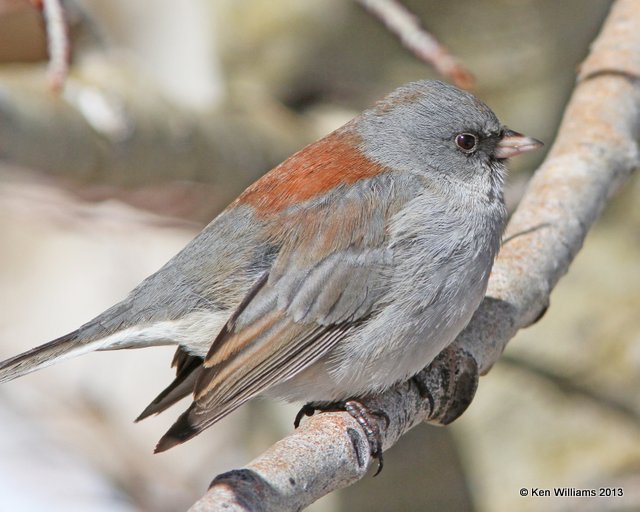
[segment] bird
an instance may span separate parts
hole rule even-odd
[[[493,262],[499,249],[506,218],[504,192],[507,159],[541,147],[541,142],[505,127],[488,106],[469,93],[440,81],[422,80],[403,85],[336,130],[294,154],[247,188],[171,260],[135,287],[127,297],[72,332],[0,363],[0,383],[88,352],[175,344],[175,380],[150,403],[137,420],[161,412],[190,394],[192,403],[160,440],[155,451],[163,451],[188,440],[259,394],[312,405],[341,403],[380,393],[418,373],[449,345],[470,320],[484,296]]]

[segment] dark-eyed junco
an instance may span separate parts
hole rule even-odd
[[[195,435],[258,394],[265,394],[290,400],[328,403],[378,393],[422,370],[465,327],[483,297],[505,221],[503,194],[505,159],[539,147],[541,142],[505,128],[488,107],[470,94],[438,81],[421,81],[402,86],[371,108],[329,135],[299,151],[249,187],[174,258],[134,289],[128,297],[71,333],[0,364],[0,383],[55,363],[53,362],[90,351],[177,344],[175,381],[149,405],[140,418],[161,411],[189,393],[194,393],[194,402],[157,445],[160,452]]]

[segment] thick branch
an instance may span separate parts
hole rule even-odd
[[[155,84],[128,63],[110,58],[86,59],[75,66],[74,76],[66,80],[63,96],[53,98],[39,68],[9,68],[0,70],[0,160],[43,171],[62,180],[67,186],[80,189],[86,197],[115,196],[130,198],[117,190],[138,187],[153,188],[155,195],[162,188],[178,187],[189,182],[210,185],[207,201],[200,201],[202,212],[189,217],[204,221],[224,206],[223,199],[250,183],[310,138],[308,126],[302,117],[274,116],[272,108],[234,105],[214,111],[191,111],[165,98]],[[167,214],[167,205],[160,200],[157,206],[145,204],[146,208]],[[197,197],[203,186],[193,186],[193,197]]]
[[[543,314],[548,304],[550,293],[581,247],[589,229],[603,208],[608,198],[639,164],[638,139],[640,132],[640,3],[630,0],[619,0],[614,7],[580,72],[576,88],[564,115],[556,141],[546,160],[536,172],[529,185],[526,193],[508,225],[504,245],[494,266],[486,299],[470,324],[456,341],[474,355],[483,374],[487,372],[499,357],[507,343],[519,329],[531,325]]]
[[[403,433],[424,420],[446,423],[455,418],[472,398],[474,387],[470,374],[476,362],[480,371],[485,374],[497,360],[507,343],[519,329],[535,322],[547,307],[550,293],[581,247],[587,232],[613,192],[639,164],[637,141],[640,133],[640,3],[635,0],[618,0],[581,70],[578,83],[567,109],[556,141],[547,159],[535,174],[524,197],[508,227],[504,246],[495,264],[486,297],[470,324],[451,347],[420,375],[430,400],[421,399],[415,387],[405,383],[368,402],[370,406],[384,410],[391,418],[385,432],[385,449],[392,445]],[[322,414],[307,421],[302,428],[275,445],[244,468],[217,477],[208,492],[191,510],[198,511],[225,509],[231,511],[280,510],[298,510],[331,491],[351,484],[363,476],[371,460],[362,433],[356,422],[344,413]]]

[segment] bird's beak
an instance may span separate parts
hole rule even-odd
[[[499,159],[504,159],[514,157],[521,154],[538,148],[544,145],[542,142],[534,138],[522,134],[509,129],[505,129],[502,138],[496,146],[494,156]]]

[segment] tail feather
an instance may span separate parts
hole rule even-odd
[[[136,423],[154,414],[158,414],[193,392],[196,380],[199,374],[202,363],[202,358],[194,356],[187,356],[188,358],[178,369],[176,378],[163,392],[158,395],[136,419]],[[177,354],[182,350],[179,348]]]
[[[0,362],[0,383],[6,382],[51,365],[61,360],[95,350],[97,348],[95,342],[83,343],[79,329],[68,334],[11,358],[4,361]]]
[[[230,400],[211,410],[202,409],[196,401],[184,412],[159,441],[156,446],[154,453],[158,453],[163,452],[194,437],[206,429],[232,412],[254,396],[250,395],[238,401]]]
[[[194,437],[204,429],[193,423],[192,417],[196,404],[192,402],[192,405],[184,412],[167,432],[159,441],[156,446],[154,453],[161,453]]]
[[[56,339],[4,361],[0,362],[0,383],[6,382],[51,365],[63,360],[97,350],[108,350],[146,346],[137,342],[135,332],[132,340],[128,340],[126,335],[118,338],[116,334],[126,332],[126,328],[136,324],[139,315],[132,307],[132,299],[129,297],[123,301],[116,304],[76,330]],[[166,344],[166,341],[161,341],[156,344]],[[148,341],[146,347],[154,343]]]

